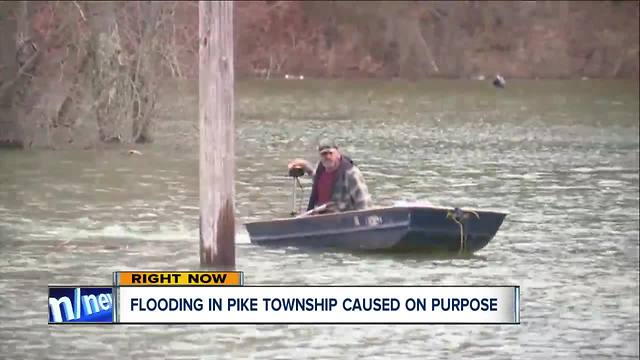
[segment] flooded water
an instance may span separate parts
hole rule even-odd
[[[435,358],[538,359],[561,358],[638,358],[639,298],[638,83],[607,81],[513,81],[503,91],[476,81],[431,81],[422,83],[363,81],[240,82],[237,89],[237,269],[245,271],[246,284],[289,284],[520,285],[522,294],[520,326],[89,326],[47,327],[46,298],[47,284],[109,284],[113,270],[198,270],[198,183],[196,86],[183,86],[165,102],[156,143],[139,149],[143,156],[126,156],[126,148],[101,151],[0,151],[0,357],[10,359],[201,358]],[[468,259],[430,259],[425,257],[266,249],[251,245],[241,223],[286,215],[290,210],[290,179],[285,177],[287,161],[296,156],[314,160],[316,138],[332,135],[361,167],[377,205],[388,205],[397,200],[428,200],[435,204],[499,209],[510,212],[497,236],[478,255]]]

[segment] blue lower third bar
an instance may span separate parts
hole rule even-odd
[[[112,323],[113,319],[115,300],[113,291],[113,287],[93,287],[72,286],[68,287],[49,287],[48,292],[48,302],[49,324],[76,323]]]

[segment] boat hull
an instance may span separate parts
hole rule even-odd
[[[257,222],[245,224],[252,243],[260,245],[323,248],[340,248],[349,250],[440,253],[472,253],[484,248],[495,235],[505,218],[505,213],[490,211],[465,211],[458,221],[452,217],[453,209],[440,207],[389,207],[375,209]]]

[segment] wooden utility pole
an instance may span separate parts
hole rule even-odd
[[[233,40],[233,1],[199,1],[199,109],[200,143],[199,179],[200,185],[200,257],[202,266],[211,266],[219,268],[235,268],[235,238],[234,175],[235,171],[234,150],[234,73]]]

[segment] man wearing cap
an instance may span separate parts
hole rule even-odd
[[[352,160],[340,153],[337,146],[334,142],[325,140],[321,142],[318,148],[320,159],[315,171],[307,160],[299,159],[294,160],[287,166],[290,168],[302,168],[308,175],[313,177],[313,185],[307,210],[311,210],[319,206],[327,204],[330,210],[339,211],[361,210],[371,207],[371,198],[363,176],[359,169],[354,165]]]

